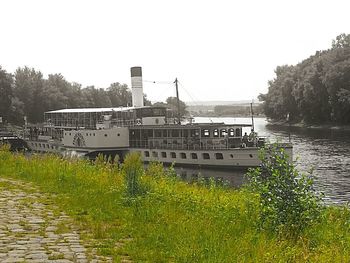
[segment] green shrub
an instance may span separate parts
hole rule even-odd
[[[146,187],[142,184],[141,179],[142,175],[144,174],[144,170],[142,161],[139,153],[132,153],[127,155],[122,166],[122,172],[123,172],[126,183],[126,193],[128,197],[135,197],[140,195],[146,192]]]
[[[314,222],[318,220],[322,206],[320,196],[318,196],[314,188],[314,182],[312,174],[301,174],[295,167],[293,163],[289,162],[288,157],[285,153],[284,149],[276,146],[270,146],[261,150],[260,157],[262,163],[260,167],[255,169],[250,169],[247,174],[250,187],[260,196],[260,215],[259,226],[264,229],[270,230],[275,233],[281,234],[285,236],[297,237],[309,226]]]

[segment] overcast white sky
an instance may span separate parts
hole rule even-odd
[[[0,5],[0,65],[9,72],[14,72],[17,67],[28,66],[41,71],[46,76],[52,73],[60,73],[69,81],[79,82],[84,86],[91,85],[106,88],[113,82],[120,82],[130,85],[130,66],[143,66],[143,80],[172,82],[177,77],[181,84],[179,92],[181,99],[186,101],[231,100],[256,99],[258,93],[267,93],[267,82],[274,77],[274,70],[278,65],[295,64],[318,51],[330,48],[332,40],[341,33],[350,34],[350,1],[342,0],[253,0],[249,1],[221,0],[210,1],[180,0],[169,1],[165,0],[86,1],[68,0],[1,0]],[[172,84],[154,84],[144,82],[144,91],[152,101],[160,101],[175,94]]]

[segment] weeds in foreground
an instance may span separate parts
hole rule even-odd
[[[280,237],[272,234],[268,228],[258,229],[261,205],[259,195],[245,189],[235,190],[209,184],[204,186],[196,183],[189,184],[177,180],[175,174],[166,170],[159,164],[151,164],[146,170],[134,163],[134,159],[121,168],[109,164],[92,165],[89,161],[77,160],[63,160],[56,156],[33,155],[29,158],[0,149],[0,176],[29,181],[40,187],[42,191],[52,195],[56,204],[74,219],[76,224],[86,231],[86,239],[94,239],[101,254],[113,256],[116,261],[126,255],[136,262],[350,262],[350,213],[348,208],[329,207],[322,210],[318,221],[309,221],[307,226],[296,239],[290,239],[286,236]],[[128,165],[133,172],[128,184],[127,172]],[[138,201],[125,204],[126,195]],[[135,174],[139,175],[136,179]]]
[[[302,174],[298,172],[293,163],[289,161],[284,149],[274,145],[261,149],[260,156],[262,163],[260,168],[250,169],[247,175],[250,188],[259,195],[260,204],[259,225],[262,229],[266,229],[280,235],[297,238],[308,228],[320,219],[322,207],[321,198],[315,191],[313,178],[311,174]]]

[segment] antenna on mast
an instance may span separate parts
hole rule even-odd
[[[175,83],[176,91],[177,104],[178,116],[178,124],[181,124],[181,120],[180,109],[180,103],[178,89],[178,82],[177,77],[174,82]]]

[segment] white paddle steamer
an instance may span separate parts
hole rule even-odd
[[[142,72],[141,67],[132,67],[131,75],[133,107],[107,108],[65,109],[46,112],[44,116],[45,124],[42,128],[26,127],[27,144],[32,150],[40,152],[54,152],[75,154],[94,158],[100,153],[113,156],[118,155],[122,160],[128,152],[139,152],[144,163],[158,161],[167,164],[175,163],[176,166],[207,167],[232,169],[254,167],[260,165],[259,154],[259,149],[267,143],[264,138],[259,138],[255,132],[249,141],[243,134],[243,128],[254,128],[249,124],[199,123],[180,124],[180,119],[169,118],[165,107],[143,106]],[[292,144],[280,144],[278,146],[284,148],[289,157],[292,158]]]

